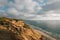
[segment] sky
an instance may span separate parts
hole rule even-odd
[[[21,18],[27,20],[60,20],[60,0],[0,0],[0,17],[7,17],[20,19]]]

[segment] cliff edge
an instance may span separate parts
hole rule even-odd
[[[46,38],[38,31],[37,30],[32,28],[28,25],[22,20],[13,19],[9,18],[3,18],[5,17],[1,18],[0,19],[0,40],[46,40]]]

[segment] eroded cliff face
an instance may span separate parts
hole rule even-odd
[[[37,30],[32,28],[23,21],[21,20],[12,19],[6,18],[1,18],[0,21],[0,40],[46,40],[46,39],[39,31],[35,31]]]

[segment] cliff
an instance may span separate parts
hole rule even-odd
[[[44,35],[41,34],[40,31],[37,30],[32,28],[28,25],[22,20],[13,19],[9,18],[3,18],[5,17],[1,18],[0,19],[0,40],[46,40],[46,36],[45,38]]]

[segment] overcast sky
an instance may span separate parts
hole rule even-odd
[[[60,0],[0,0],[0,17],[7,17],[16,18],[20,18],[28,20],[60,20]]]

